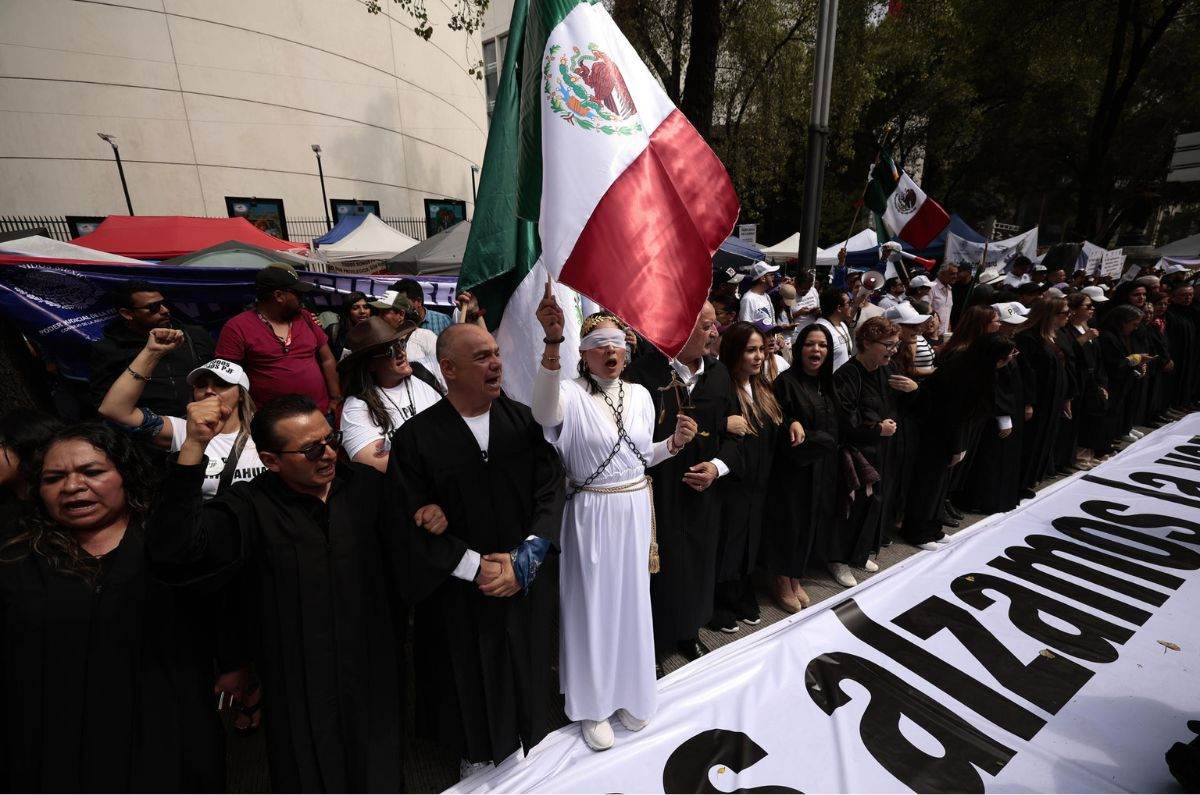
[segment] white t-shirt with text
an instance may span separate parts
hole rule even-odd
[[[208,500],[215,496],[229,455],[232,450],[237,437],[237,431],[216,435],[205,448],[206,464],[205,477],[202,488],[203,499]],[[253,439],[247,437],[233,474],[232,482],[251,480],[266,469],[259,457]],[[178,452],[187,438],[186,420],[178,417],[163,417],[171,423],[172,437],[169,452]]]
[[[364,401],[356,397],[350,397],[345,401],[341,420],[342,444],[348,455],[352,458],[365,448],[382,441],[377,453],[384,454],[390,451],[391,439],[383,435],[381,427],[374,422]],[[391,388],[378,390],[392,424],[393,431],[417,414],[438,402],[442,397],[426,383],[415,377],[409,377],[403,382]]]

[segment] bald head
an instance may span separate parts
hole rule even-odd
[[[502,370],[499,349],[492,335],[475,324],[460,323],[449,326],[438,338],[436,355],[452,400],[459,396],[468,401],[494,400],[500,393]]]

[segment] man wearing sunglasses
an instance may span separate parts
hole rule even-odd
[[[92,346],[90,358],[90,394],[94,406],[98,406],[111,386],[142,350],[152,329],[169,328],[182,330],[184,341],[164,357],[152,376],[145,381],[140,404],[160,415],[183,417],[192,398],[192,389],[186,381],[188,373],[214,358],[214,340],[202,327],[175,322],[162,294],[152,285],[142,280],[130,280],[117,285],[110,294],[110,299],[117,310],[117,317],[105,327],[102,338]]]
[[[186,438],[164,481],[160,501],[146,528],[146,549],[157,578],[192,590],[215,591],[233,580],[241,583],[239,613],[245,616],[249,655],[262,682],[265,736],[272,789],[279,792],[403,792],[401,651],[406,623],[392,585],[403,561],[394,546],[402,541],[402,524],[390,510],[392,495],[385,495],[385,477],[367,465],[337,462],[340,433],[333,431],[314,401],[303,395],[285,395],[259,408],[251,424],[251,434],[267,471],[251,481],[237,482],[206,503],[202,499],[206,443],[218,430],[223,419],[199,402],[189,407]]]

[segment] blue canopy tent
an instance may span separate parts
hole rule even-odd
[[[338,242],[361,225],[367,214],[353,214],[349,213],[342,216],[336,225],[325,234],[313,239],[313,244],[318,246]]]
[[[714,269],[724,269],[728,267],[733,267],[739,269],[747,269],[753,262],[766,260],[766,256],[760,249],[736,237],[730,236],[723,242],[713,256],[713,263]]]
[[[945,254],[947,233],[952,232],[959,237],[968,241],[982,244],[985,238],[969,225],[958,214],[951,214],[948,226],[924,249],[916,250],[906,242],[900,240],[903,250],[929,259],[941,259]],[[856,252],[847,252],[847,265],[854,268],[873,268],[879,261],[877,247]]]

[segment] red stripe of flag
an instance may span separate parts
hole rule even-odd
[[[918,250],[926,248],[948,225],[951,220],[945,210],[935,201],[927,195],[925,200],[917,211],[897,235]]]
[[[669,357],[676,355],[688,338],[711,286],[713,253],[730,234],[739,215],[739,201],[723,165],[681,112],[675,110],[653,131],[647,147],[612,184],[588,220],[559,276],[562,282],[618,315]]]

